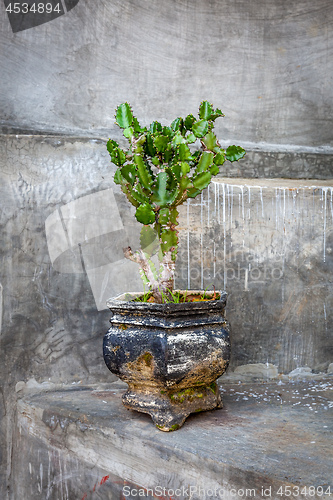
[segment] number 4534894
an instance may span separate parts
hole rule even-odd
[[[326,487],[320,486],[315,487],[315,486],[302,487],[296,486],[289,486],[285,485],[280,487],[277,492],[277,495],[285,497],[295,497],[304,496],[309,497],[320,496],[318,497],[325,496],[329,496],[329,497],[333,495],[333,490],[331,490],[330,486]]]
[[[45,13],[49,14],[53,12],[59,13],[63,12],[59,2],[54,6],[50,3],[34,3],[30,5],[30,7],[28,3],[22,3],[14,2],[9,4],[6,9],[6,12],[17,14],[36,13],[40,14]]]

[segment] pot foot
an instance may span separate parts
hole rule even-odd
[[[178,391],[158,390],[149,393],[143,389],[129,388],[123,396],[123,403],[126,408],[149,414],[158,429],[167,432],[179,429],[184,423],[187,417],[192,413],[222,408],[223,406],[219,389],[215,381],[208,386],[201,386],[185,388]]]

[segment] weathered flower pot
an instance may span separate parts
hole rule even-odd
[[[230,353],[229,325],[224,316],[227,294],[222,291],[220,300],[157,304],[144,302],[135,302],[126,300],[129,294],[122,295],[108,301],[108,306],[112,313],[111,326],[104,338],[103,350],[105,362],[110,371],[127,383],[129,387],[123,396],[123,403],[126,408],[150,414],[157,427],[164,431],[171,431],[180,428],[189,414],[196,412],[221,408],[223,403],[215,380],[224,373],[229,363]],[[131,294],[132,299],[141,294]]]

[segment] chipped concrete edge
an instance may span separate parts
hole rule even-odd
[[[320,380],[328,377],[333,379],[333,363],[329,364],[326,371],[316,373],[309,367],[299,367],[287,374],[279,373],[277,366],[269,363],[258,363],[254,364],[239,365],[232,372],[229,368],[223,376],[219,378],[219,382],[224,383],[266,381],[303,381]],[[68,389],[89,387],[89,389],[94,391],[105,390],[111,386],[114,388],[124,389],[128,386],[118,379],[112,380],[108,383],[85,384],[82,380],[68,384],[57,384],[50,381],[46,381],[39,383],[33,378],[26,381],[18,381],[15,387],[15,391],[19,397],[28,394]]]
[[[305,366],[296,368],[287,374],[279,373],[277,366],[270,363],[258,363],[254,364],[241,365],[237,367],[232,371],[228,370],[226,374],[220,378],[221,383],[234,382],[265,381],[303,381],[318,380],[329,377],[333,377],[333,363],[329,364],[326,371],[319,372],[315,372],[309,367]]]

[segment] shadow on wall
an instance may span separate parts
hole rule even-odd
[[[142,291],[143,287],[137,264],[124,258],[123,252],[128,232],[138,232],[138,228],[134,226],[128,227],[122,219],[112,188],[88,195],[64,205],[49,216],[45,222],[46,235],[50,259],[55,270],[61,273],[87,273],[98,311],[106,308],[106,301],[111,297],[127,291]]]

